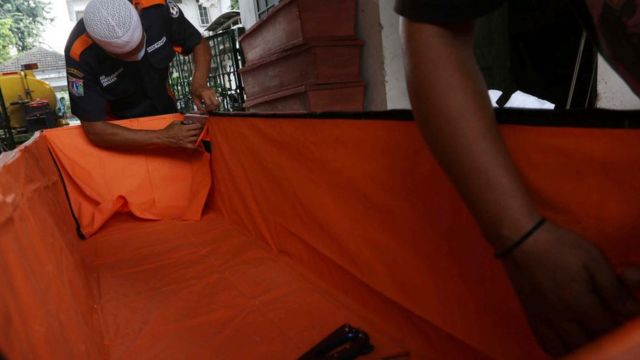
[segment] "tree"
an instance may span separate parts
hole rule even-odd
[[[239,10],[239,0],[231,0],[231,4],[230,9],[233,10]]]
[[[41,32],[45,24],[52,20],[48,17],[48,8],[49,3],[44,0],[0,0],[0,19],[11,19],[10,32],[15,41],[14,46],[18,52],[23,52],[31,49],[38,44]],[[6,39],[0,39],[0,43],[6,42]]]
[[[0,19],[0,63],[1,63],[7,60],[11,57],[11,50],[15,45],[15,39],[10,29],[12,23],[12,19]]]

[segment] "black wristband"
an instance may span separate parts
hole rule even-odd
[[[534,224],[529,230],[516,241],[514,243],[502,250],[495,252],[495,257],[499,259],[503,259],[509,255],[514,251],[535,233],[546,221],[546,220],[543,216],[539,221]]]

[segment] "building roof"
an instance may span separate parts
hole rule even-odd
[[[206,29],[208,31],[215,32],[219,30],[223,30],[228,27],[234,21],[240,19],[240,12],[235,10],[231,10],[226,12],[225,12],[218,16]]]
[[[38,47],[19,54],[11,59],[1,64],[0,65],[0,72],[11,71],[19,71],[21,65],[31,63],[38,63],[38,71],[57,70],[65,69],[65,59],[63,55],[55,51],[49,50],[42,47]]]

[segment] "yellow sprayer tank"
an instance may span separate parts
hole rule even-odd
[[[17,128],[26,126],[25,122],[24,105],[26,101],[41,99],[47,101],[51,111],[55,112],[57,102],[54,90],[49,84],[36,78],[31,70],[0,73],[0,88],[3,94],[7,111],[9,114],[12,128]],[[27,95],[30,91],[31,98]]]

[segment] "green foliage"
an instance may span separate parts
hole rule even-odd
[[[15,39],[10,29],[12,23],[12,19],[6,18],[8,19],[0,19],[0,63],[8,60],[11,56],[11,50],[15,44]]]
[[[14,46],[18,52],[23,52],[31,49],[38,44],[41,32],[45,24],[52,20],[47,16],[49,3],[44,0],[0,0],[0,19],[11,19],[10,32],[15,42]],[[0,44],[8,40],[0,38]],[[6,34],[0,34],[0,37],[6,37]]]
[[[239,10],[239,0],[231,0],[231,4],[230,9],[233,10]]]

